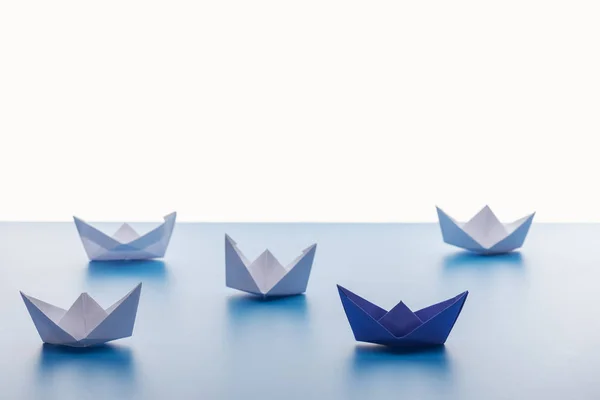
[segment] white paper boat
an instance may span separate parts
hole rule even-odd
[[[86,252],[90,260],[95,261],[128,260],[138,260],[158,258],[164,257],[166,251],[174,228],[176,217],[175,212],[164,217],[165,222],[160,225],[151,231],[141,236],[129,225],[125,223],[119,228],[113,236],[109,236],[76,217],[73,217]]]
[[[68,311],[52,305],[27,295],[21,292],[22,297],[38,332],[43,342],[51,344],[75,347],[85,347],[99,345],[114,340],[131,336],[133,331],[141,290],[141,283],[129,293],[106,310],[99,305],[86,293],[82,293]]]
[[[280,264],[270,251],[266,249],[255,261],[250,262],[237,247],[236,243],[226,234],[225,240],[226,252],[226,286],[243,291],[263,296],[286,296],[304,293],[306,290],[316,250],[316,243],[303,251],[301,255],[286,267]]]
[[[457,222],[437,206],[438,217],[444,242],[464,249],[483,254],[497,254],[509,252],[522,246],[532,223],[535,213],[533,213],[511,223],[504,224],[500,222],[489,207],[487,205],[466,223]]]

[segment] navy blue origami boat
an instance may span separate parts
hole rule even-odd
[[[366,342],[389,346],[408,348],[414,348],[438,345],[444,344],[454,325],[461,311],[468,294],[466,291],[452,298],[417,311],[413,313],[403,302],[399,303],[389,312],[375,305],[337,284],[343,306],[356,340]]]

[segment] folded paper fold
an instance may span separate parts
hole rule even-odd
[[[451,217],[438,207],[436,207],[440,226],[444,242],[474,252],[484,254],[497,254],[506,253],[522,247],[534,217],[535,213],[531,214],[511,223],[501,223],[489,207],[485,206],[482,210],[478,212],[475,216],[465,223],[458,222]]]
[[[463,305],[468,295],[466,291],[452,298],[417,311],[413,313],[402,301],[389,311],[385,310],[344,288],[337,285],[342,304],[354,335],[357,341],[366,342],[395,347],[414,348],[444,344],[461,312]]]
[[[226,285],[231,288],[262,296],[286,296],[304,293],[306,290],[316,250],[316,243],[305,249],[300,256],[287,266],[280,264],[270,251],[266,250],[254,261],[249,261],[238,248],[236,244],[227,234],[225,238],[226,278]]]
[[[163,258],[166,251],[174,228],[176,217],[176,213],[174,212],[164,217],[164,222],[160,225],[144,235],[140,235],[129,225],[124,223],[111,237],[78,218],[74,216],[74,221],[86,252],[90,260],[95,261],[138,260],[157,258]]]
[[[131,336],[133,331],[141,290],[141,283],[120,300],[105,310],[86,293],[82,293],[67,311],[20,292],[22,297],[38,332],[43,342],[51,344],[75,347],[87,347],[102,344],[114,340]]]

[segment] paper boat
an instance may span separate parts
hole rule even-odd
[[[124,223],[112,237],[105,234],[77,217],[73,217],[86,252],[90,260],[95,261],[126,260],[140,260],[164,257],[167,248],[174,228],[176,217],[175,212],[164,217],[165,222],[151,231],[141,236],[129,225]]]
[[[403,302],[399,303],[389,312],[373,304],[344,288],[338,285],[338,289],[347,318],[357,341],[404,348],[417,348],[444,344],[454,325],[461,311],[468,294],[467,290],[453,298],[417,311],[413,313]]]
[[[22,297],[38,332],[43,342],[51,344],[75,347],[85,347],[99,345],[114,340],[131,336],[133,331],[141,290],[141,283],[120,300],[105,310],[86,293],[82,293],[68,310],[57,307],[27,295],[21,292]]]
[[[265,250],[256,260],[250,262],[237,247],[236,243],[226,234],[225,240],[226,254],[226,286],[253,294],[264,296],[286,296],[304,293],[306,290],[315,254],[316,243],[309,247],[287,267],[282,266],[269,250]]]
[[[511,223],[504,224],[500,222],[489,207],[487,205],[466,223],[460,223],[453,219],[437,206],[438,217],[444,242],[474,252],[484,254],[497,254],[509,252],[522,246],[530,228],[535,212]]]

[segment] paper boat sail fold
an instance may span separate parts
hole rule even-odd
[[[226,275],[226,286],[250,293],[262,296],[286,296],[304,293],[307,287],[316,250],[316,243],[306,249],[291,263],[287,267],[280,264],[270,251],[266,249],[255,261],[249,261],[239,249],[233,240],[226,234],[225,241]]]
[[[142,284],[140,283],[131,291],[120,300],[105,310],[91,297],[86,293],[82,293],[68,310],[62,309],[20,292],[22,297],[38,332],[43,342],[51,344],[75,347],[88,347],[127,337],[132,335],[138,307]]]
[[[466,223],[462,223],[455,220],[438,207],[436,207],[440,226],[444,242],[474,252],[484,254],[497,254],[506,253],[522,247],[534,217],[535,212],[511,223],[501,223],[489,207],[486,206]]]
[[[468,295],[466,291],[452,298],[417,311],[413,313],[402,301],[389,311],[385,310],[344,288],[338,285],[338,290],[345,312],[354,335],[357,341],[366,342],[395,347],[416,348],[444,344],[461,312]]]
[[[79,218],[74,217],[74,221],[86,252],[90,260],[95,261],[140,260],[146,259],[161,258],[165,255],[175,225],[176,217],[175,212],[164,217],[164,222],[160,225],[149,232],[141,236],[129,225],[125,223],[111,236],[107,235]]]

